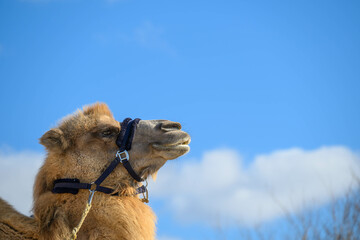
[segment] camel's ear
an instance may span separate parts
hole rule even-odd
[[[59,129],[57,127],[46,132],[40,139],[40,143],[46,147],[49,151],[52,150],[56,150],[61,151],[66,150],[69,145],[68,142],[64,136],[63,132]]]

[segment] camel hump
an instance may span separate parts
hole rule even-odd
[[[38,239],[37,230],[38,226],[34,219],[26,216],[22,214],[17,211],[10,205],[7,202],[0,198],[0,239],[14,240],[31,239]]]

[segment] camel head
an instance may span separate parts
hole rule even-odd
[[[40,143],[46,147],[48,155],[44,165],[40,171],[37,178],[37,185],[35,185],[35,195],[47,190],[51,189],[53,181],[60,178],[78,178],[82,182],[91,182],[97,179],[104,170],[115,157],[118,147],[116,144],[116,140],[121,128],[121,124],[113,116],[106,104],[96,103],[96,104],[84,107],[84,109],[77,112],[64,118],[57,127],[50,130],[43,135],[40,139]],[[174,159],[188,152],[189,148],[190,136],[186,132],[182,131],[180,123],[164,120],[141,120],[137,126],[129,154],[130,158],[129,162],[137,174],[144,179],[151,175],[156,175],[157,171],[164,165],[167,160]],[[102,184],[119,190],[125,186],[133,186],[136,184],[125,169],[119,165]]]

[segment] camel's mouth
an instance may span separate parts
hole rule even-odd
[[[175,142],[167,143],[153,143],[152,146],[155,150],[169,152],[173,152],[178,156],[180,156],[186,153],[190,150],[190,147],[188,146],[191,140],[189,136],[186,137]]]

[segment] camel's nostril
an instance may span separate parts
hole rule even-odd
[[[169,131],[180,130],[181,128],[181,124],[177,122],[167,121],[166,121],[161,124],[161,129],[165,131]]]

